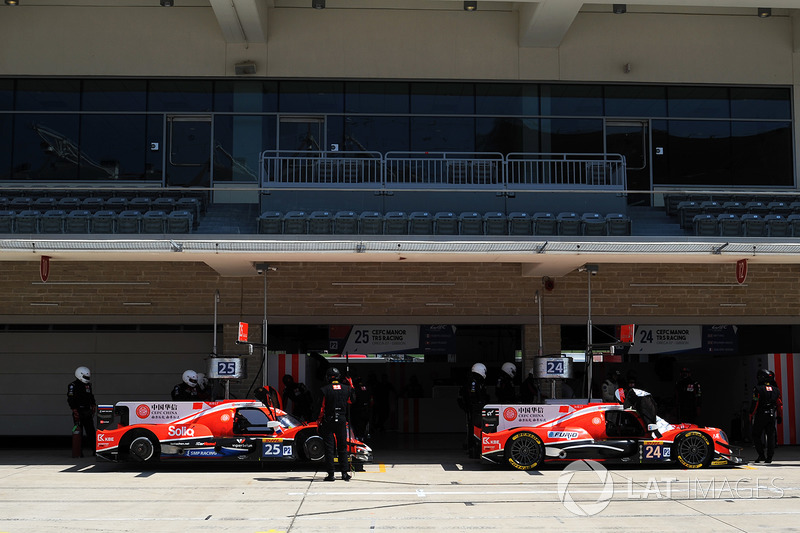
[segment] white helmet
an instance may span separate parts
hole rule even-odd
[[[208,379],[204,373],[197,373],[197,381],[200,388],[205,389],[208,383]]]
[[[485,365],[481,363],[475,363],[471,368],[471,372],[477,374],[481,376],[485,379],[487,374],[487,369]]]
[[[91,373],[89,368],[84,366],[79,366],[75,371],[75,375],[78,380],[85,384],[89,383],[91,379]]]
[[[182,376],[183,382],[192,387],[197,386],[198,382],[198,376],[195,371],[190,369],[185,371]]]
[[[515,364],[510,362],[506,362],[501,366],[501,370],[506,373],[506,374],[512,378],[514,378],[514,377],[516,373],[516,366]]]

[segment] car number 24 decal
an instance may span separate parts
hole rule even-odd
[[[670,460],[671,456],[671,447],[661,442],[643,442],[641,450],[641,461],[661,461]]]

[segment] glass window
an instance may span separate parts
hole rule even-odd
[[[79,116],[64,114],[17,114],[14,123],[14,140],[12,160],[12,179],[69,180],[76,180],[79,176],[79,163],[81,155],[79,144]]]
[[[786,119],[791,119],[791,95],[789,89],[783,88],[732,88],[730,92],[731,96],[731,117],[736,118]]]
[[[13,89],[14,85],[12,80],[0,80],[0,110],[13,110],[13,98],[14,94]]]
[[[137,111],[142,112],[146,110],[146,82],[142,80],[85,80],[83,84],[82,107],[83,111]]]
[[[603,116],[603,106],[602,87],[593,85],[541,85],[541,114],[555,116]]]
[[[214,110],[218,112],[252,112],[256,113],[263,112],[276,112],[278,99],[278,82],[254,81],[230,81],[226,80],[215,82],[214,105]]]
[[[761,186],[792,186],[794,182],[793,177],[792,150],[792,133],[791,122],[733,122],[731,126],[732,138],[732,166],[733,172],[732,183],[736,185]]]
[[[410,137],[411,151],[468,152],[475,152],[475,120],[471,118],[425,117],[411,117]]]
[[[539,105],[538,84],[510,84],[477,84],[476,89],[476,113],[480,115],[539,115]]]
[[[164,168],[163,163],[164,154],[167,147],[164,138],[164,116],[160,115],[147,115],[147,130],[146,135],[147,149],[145,159],[145,180],[163,181]]]
[[[604,92],[605,98],[605,117],[636,117],[649,118],[666,116],[666,91],[664,87],[660,87],[640,85],[631,86],[617,85],[605,86]]]
[[[362,82],[348,82],[345,86],[345,112],[350,113],[381,113],[396,114],[409,112],[409,89],[407,83]]]
[[[603,124],[602,119],[541,119],[541,152],[550,153],[603,153],[604,147]]]
[[[481,152],[498,152],[504,154],[519,152],[539,152],[539,119],[522,119],[507,117],[499,118],[480,118],[476,120],[476,151]]]
[[[345,116],[344,150],[351,151],[373,151],[383,153],[390,151],[409,151],[409,133],[410,121],[408,117],[391,117]]]
[[[274,150],[276,145],[275,137],[276,131],[276,118],[272,116],[217,116],[214,121],[214,181],[257,182],[260,173],[259,164],[259,154],[264,150]]]
[[[727,186],[731,184],[731,152],[730,123],[726,121],[692,121],[672,120],[668,126],[669,136],[668,145],[665,149],[669,159],[669,185],[694,185]]]
[[[149,83],[148,110],[166,112],[210,112],[212,107],[212,81],[180,80],[156,80]]]
[[[475,110],[474,85],[467,83],[411,83],[411,113],[418,114],[473,114]]]
[[[78,111],[80,107],[80,82],[76,80],[50,79],[21,79],[17,83],[16,109],[30,111]]]
[[[705,87],[677,86],[667,88],[668,100],[668,115],[672,117],[695,118],[728,118],[730,105],[727,88],[721,87]]]
[[[142,115],[122,115],[93,114],[81,116],[81,149],[80,180],[142,180],[145,176],[145,152],[148,146],[146,139],[146,117]]]
[[[12,133],[12,124],[13,122],[12,115],[8,114],[0,114],[0,145],[7,147],[12,147],[13,136]],[[0,179],[8,179],[11,174],[11,158],[12,150],[6,149],[0,151]]]
[[[279,107],[280,112],[301,113],[341,113],[343,109],[343,83],[331,81],[322,82],[302,81],[295,82],[281,82],[280,86]]]

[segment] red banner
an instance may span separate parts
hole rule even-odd
[[[746,279],[747,275],[748,266],[747,265],[747,259],[742,259],[737,261],[736,266],[736,279],[739,284],[743,284]]]
[[[238,331],[238,342],[248,342],[248,323],[239,322]]]
[[[43,282],[47,282],[50,272],[50,256],[42,256],[40,260],[40,277]]]

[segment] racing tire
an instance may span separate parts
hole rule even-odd
[[[152,435],[142,434],[140,433],[132,436],[130,442],[127,446],[127,454],[129,459],[136,462],[151,463],[158,461],[160,454],[160,444]]]
[[[520,470],[532,470],[538,468],[543,463],[545,456],[545,451],[542,439],[534,433],[525,431],[514,434],[507,440],[505,448],[505,456],[506,460],[511,467]]]
[[[672,454],[682,466],[692,469],[703,468],[708,467],[712,461],[714,448],[712,440],[706,433],[699,431],[690,431],[682,434],[678,438],[672,448]]]
[[[324,459],[325,455],[325,449],[323,439],[318,435],[311,435],[303,441],[302,449],[306,459],[312,461],[320,461]]]

